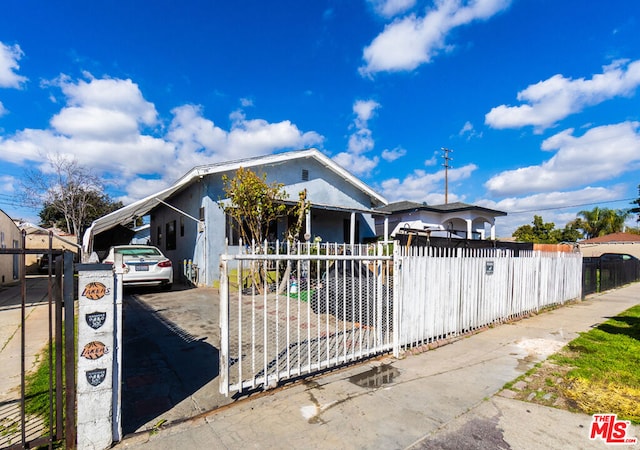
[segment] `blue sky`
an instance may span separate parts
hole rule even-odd
[[[633,0],[586,1],[582,0],[318,0],[311,2],[287,1],[102,1],[4,1],[0,18],[0,208],[13,217],[37,221],[37,211],[22,208],[14,198],[25,169],[37,167],[47,153],[70,155],[105,179],[110,195],[129,204],[170,184],[196,165],[311,147],[320,149],[391,201],[406,200],[444,204],[443,146],[452,150],[449,173],[449,200],[481,205],[509,213],[496,224],[498,237],[509,236],[517,226],[531,222],[535,213],[561,228],[581,210],[595,207],[628,208],[640,182],[640,2]]]

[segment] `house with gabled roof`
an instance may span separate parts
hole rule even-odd
[[[157,246],[173,262],[178,278],[184,261],[190,260],[197,267],[199,284],[210,285],[219,277],[219,255],[226,251],[238,252],[238,236],[221,206],[225,199],[223,176],[233,177],[239,168],[249,169],[260,175],[265,174],[267,183],[279,182],[293,204],[297,201],[299,192],[306,189],[311,207],[304,222],[305,237],[311,240],[321,239],[326,242],[358,243],[376,236],[374,214],[380,214],[377,209],[387,204],[386,200],[366,184],[318,150],[309,149],[199,166],[194,168],[168,188],[115,211],[93,222],[83,239],[85,258],[93,252],[105,254],[109,246],[130,242],[132,235],[132,224],[140,217],[149,216],[150,243]],[[288,218],[284,217],[270,230],[273,240],[282,239],[288,227]]]
[[[383,206],[377,209],[382,213],[375,219],[377,235],[394,235],[398,230],[407,229],[418,231],[428,231],[432,236],[458,238],[472,240],[483,239],[495,240],[495,217],[506,216],[506,212],[469,204],[458,202],[436,205],[407,201],[400,201]]]
[[[622,232],[618,232],[583,240],[578,242],[578,246],[584,257],[598,257],[605,253],[628,254],[640,259],[640,235],[631,233]]]

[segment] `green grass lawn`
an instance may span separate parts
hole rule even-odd
[[[565,377],[566,384],[562,394],[573,401],[581,411],[589,414],[600,413],[617,413],[620,418],[640,423],[640,305],[638,305],[582,334],[570,343],[560,352],[550,357],[555,364],[570,368]]]

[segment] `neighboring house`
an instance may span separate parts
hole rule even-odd
[[[487,208],[458,202],[439,205],[430,205],[408,201],[402,201],[379,207],[378,211],[386,214],[376,216],[375,221],[377,234],[394,236],[396,231],[403,228],[414,229],[425,228],[433,237],[448,237],[474,240],[481,239],[488,239],[495,240],[495,218],[501,216],[506,216],[507,213]],[[487,225],[489,229],[487,234]]]
[[[630,233],[619,232],[584,240],[578,242],[579,248],[584,257],[598,257],[605,253],[610,253],[629,254],[640,259],[640,235]]]
[[[46,229],[28,222],[23,222],[18,224],[19,229],[25,232],[25,248],[31,250],[41,250],[40,254],[29,254],[25,255],[25,263],[28,273],[37,273],[39,268],[39,264],[43,254],[47,253],[50,247],[53,251],[66,250],[78,253],[79,249],[76,236],[55,228]]]
[[[361,242],[376,235],[373,216],[378,208],[387,204],[386,200],[363,182],[316,149],[309,149],[196,167],[169,188],[138,201],[96,220],[84,235],[83,243],[85,258],[94,250],[100,257],[111,245],[129,242],[131,238],[123,225],[150,214],[150,243],[157,246],[173,261],[175,268],[182,267],[183,260],[192,260],[198,269],[198,278],[201,284],[210,285],[219,277],[219,255],[227,251],[238,252],[238,236],[220,205],[226,201],[222,181],[224,175],[232,178],[240,167],[251,170],[259,175],[266,174],[266,183],[282,183],[292,205],[298,201],[298,193],[305,189],[312,208],[307,214],[304,226],[305,235],[311,240],[318,238],[326,242]],[[285,216],[271,230],[271,240],[282,239],[288,227],[288,220]]]
[[[0,210],[0,248],[4,249],[11,248],[22,248],[22,238],[20,230],[14,222],[4,211]],[[0,255],[0,285],[10,284],[19,280],[21,274],[20,261],[19,255]]]

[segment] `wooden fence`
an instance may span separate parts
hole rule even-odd
[[[394,257],[394,287],[397,292],[393,299],[399,303],[394,309],[398,314],[396,348],[416,346],[468,332],[494,324],[521,317],[539,309],[581,297],[582,256],[578,253],[521,251],[516,258],[507,249],[445,249],[425,247],[421,248],[398,248]]]

